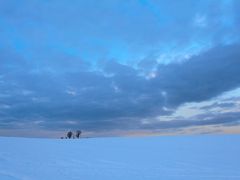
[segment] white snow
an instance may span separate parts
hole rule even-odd
[[[140,137],[106,138],[82,139],[78,140],[45,139],[9,138],[0,137],[0,180],[121,180],[218,180],[240,180],[240,135],[224,135],[219,136],[201,135],[202,136]]]

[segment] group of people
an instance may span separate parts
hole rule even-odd
[[[77,130],[75,133],[75,134],[71,131],[68,132],[66,137],[64,138],[68,139],[72,139],[71,138],[73,139],[78,138],[79,139],[82,133],[81,130]],[[62,136],[61,139],[64,139]]]

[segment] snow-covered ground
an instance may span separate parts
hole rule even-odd
[[[202,136],[150,137],[140,137],[134,138],[130,137],[118,138],[101,138],[73,140],[49,139],[6,138],[0,138],[0,180],[161,180],[240,180],[240,135],[235,135],[217,136],[203,135]]]

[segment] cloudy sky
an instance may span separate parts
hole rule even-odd
[[[113,135],[124,135],[206,133],[240,133],[240,1],[236,0],[165,0],[100,0],[4,0],[0,0],[0,135],[27,136],[44,136],[49,137],[70,130],[82,129],[86,136]]]

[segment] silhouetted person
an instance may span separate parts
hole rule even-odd
[[[73,134],[70,130],[67,134],[67,136],[70,140]]]
[[[82,132],[79,130],[77,130],[76,133],[76,138],[79,138]]]

